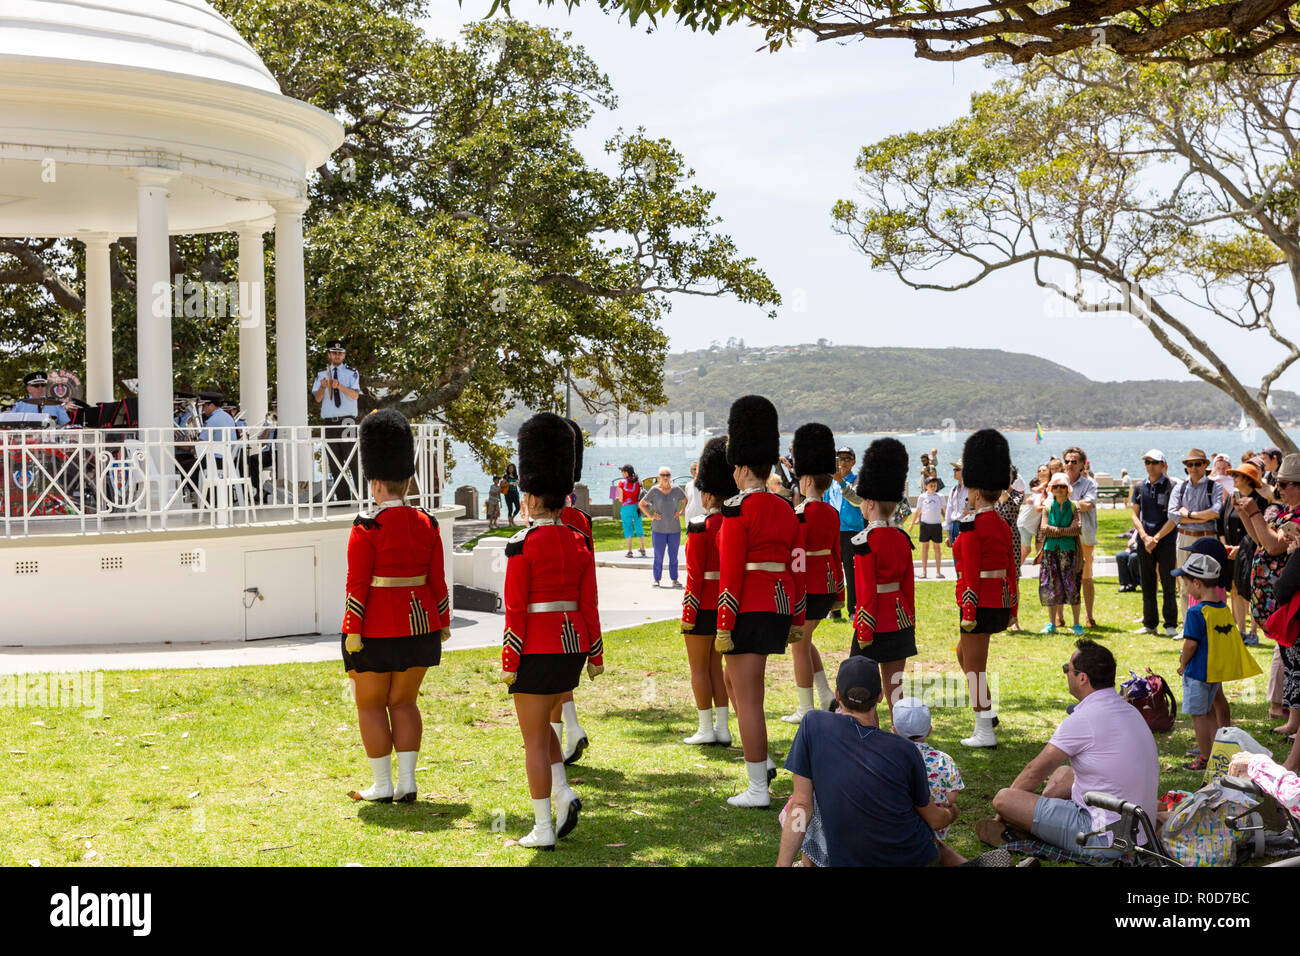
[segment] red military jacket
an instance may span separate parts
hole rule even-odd
[[[589,542],[592,538],[592,522],[590,516],[585,512],[578,508],[566,505],[559,514],[561,522],[574,528],[588,537]]]
[[[845,585],[839,537],[840,521],[838,510],[818,498],[804,501],[795,509],[801,523],[800,547],[804,555],[803,570],[806,594],[835,594],[832,610],[843,608],[845,596]]]
[[[504,590],[505,631],[503,638],[502,663],[504,672],[517,672],[522,654],[584,653],[592,664],[602,665],[603,646],[596,602],[596,575],[590,538],[565,523],[544,518],[513,536],[506,546],[507,563]],[[547,610],[536,605],[566,603],[570,608]]]
[[[902,631],[915,625],[913,542],[904,531],[883,521],[872,521],[865,530],[853,536],[856,609],[854,620],[854,630],[859,646],[866,647],[872,643],[876,634]]]
[[[1017,609],[1018,605],[1017,555],[1015,555],[1010,526],[990,507],[980,509],[962,530],[953,544],[954,562],[957,570],[956,593],[961,630],[973,631],[977,607]]]
[[[686,569],[685,591],[683,598],[682,629],[684,633],[692,633],[700,610],[717,610],[720,573],[720,554],[718,546],[718,533],[724,521],[718,509],[712,509],[706,515],[693,518],[687,523],[687,535],[685,547]]]
[[[441,537],[436,519],[424,510],[388,500],[371,516],[359,515],[354,521],[348,543],[347,596],[342,630],[344,634],[358,634],[364,638],[398,637],[441,632],[451,624]],[[423,577],[423,583],[409,583]]]
[[[751,488],[727,500],[721,508],[723,519],[718,535],[719,560],[718,633],[731,633],[739,613],[768,612],[792,616],[792,626],[800,626],[804,623],[805,600],[800,577],[792,574],[790,567],[799,536],[799,522],[789,501],[762,488]]]

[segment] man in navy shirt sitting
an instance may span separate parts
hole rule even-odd
[[[783,827],[778,866],[791,866],[802,850],[818,866],[926,866],[938,861],[940,851],[933,832],[954,822],[958,814],[954,806],[932,803],[924,764],[917,747],[905,738],[879,729],[875,709],[883,694],[877,662],[861,656],[848,658],[840,666],[835,687],[840,712],[811,711],[801,723],[785,765],[794,776],[794,792]]]

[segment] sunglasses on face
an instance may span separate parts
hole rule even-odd
[[[1286,481],[1278,481],[1274,483],[1277,490],[1283,490],[1297,483],[1296,482]]]
[[[1081,464],[1080,460],[1076,458],[1072,459],[1065,459],[1063,464],[1069,465],[1076,464]]]
[[[1062,665],[1062,673],[1068,675],[1072,672],[1072,666],[1069,662]]]

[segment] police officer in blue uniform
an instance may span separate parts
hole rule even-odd
[[[17,413],[43,414],[53,417],[57,426],[65,426],[71,422],[67,410],[56,400],[46,398],[48,381],[46,372],[32,372],[24,377],[24,384],[27,388],[28,398],[15,403],[11,411]]]
[[[327,345],[328,366],[317,375],[312,387],[314,399],[320,403],[320,414],[326,428],[326,445],[330,485],[335,485],[332,497],[337,501],[353,501],[353,487],[359,487],[359,463],[356,451],[357,440],[358,400],[360,393],[360,379],[358,371],[345,364],[346,350],[345,343],[339,339],[331,339]]]

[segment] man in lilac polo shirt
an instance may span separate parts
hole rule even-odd
[[[1154,737],[1138,710],[1115,693],[1115,659],[1108,649],[1088,639],[1080,639],[1068,664],[1063,665],[1070,692],[1078,701],[1047,744],[1008,788],[999,791],[992,802],[998,816],[977,822],[976,832],[982,840],[996,846],[1006,840],[1005,827],[1027,833],[1051,845],[1105,859],[1116,857],[1120,852],[1111,848],[1111,833],[1090,837],[1085,848],[1077,846],[1076,835],[1100,830],[1119,819],[1116,813],[1084,805],[1084,795],[1090,791],[1103,792],[1141,806],[1154,822],[1157,813],[1159,762]],[[1041,796],[1035,793],[1044,780],[1046,785]]]

